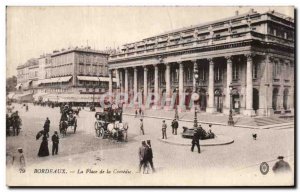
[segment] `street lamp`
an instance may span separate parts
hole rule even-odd
[[[197,93],[197,88],[199,75],[198,74],[198,69],[196,68],[195,67],[194,72],[195,83],[194,87],[195,85],[194,89],[193,98],[192,96],[194,103],[194,124],[193,126],[195,130],[198,126],[197,117],[197,110],[195,102],[199,99],[199,95]]]
[[[178,110],[176,102],[175,103],[175,119],[178,120],[179,120]],[[177,94],[177,89],[178,91],[177,87],[175,91],[176,91],[176,94]],[[177,95],[176,95],[176,99],[177,99]]]
[[[232,115],[232,92],[233,86],[231,82],[229,86],[230,96],[230,109],[229,114],[228,125],[230,126],[234,126],[234,123]]]

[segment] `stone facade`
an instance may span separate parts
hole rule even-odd
[[[170,95],[177,92],[180,98],[176,98],[176,104],[183,110],[190,109],[191,94],[196,91],[199,95],[199,100],[196,102],[198,109],[210,113],[218,112],[228,114],[231,106],[234,112],[250,116],[255,115],[263,115],[267,116],[277,113],[294,112],[294,35],[295,27],[293,19],[285,17],[275,12],[258,13],[252,10],[248,13],[203,25],[193,26],[144,39],[134,43],[124,45],[121,53],[111,55],[109,61],[109,68],[110,72],[114,71],[117,75],[117,85],[122,93],[134,95],[141,91],[144,98],[150,93]],[[112,86],[109,91],[113,92]],[[194,77],[196,73],[198,78]]]

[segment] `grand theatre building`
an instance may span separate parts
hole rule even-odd
[[[294,39],[295,25],[293,19],[281,14],[271,11],[262,14],[251,10],[247,13],[239,15],[213,22],[184,28],[165,33],[125,45],[120,53],[111,55],[109,61],[109,67],[110,73],[115,72],[117,79],[118,91],[132,95],[142,92],[143,98],[150,93],[157,95],[171,95],[176,92],[179,98],[175,100],[180,109],[190,110],[191,93],[198,92],[199,98],[196,102],[197,109],[210,113],[223,113],[228,114],[230,107],[236,113],[250,116],[257,115],[269,116],[275,114],[293,113],[294,107]]]

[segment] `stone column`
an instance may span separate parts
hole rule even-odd
[[[116,82],[117,88],[120,89],[120,82],[119,69],[115,69],[116,77]],[[118,91],[119,91],[120,90],[118,90]]]
[[[232,59],[229,55],[227,58],[226,56],[227,64],[227,77],[226,92],[225,105],[227,109],[225,110],[224,111],[225,114],[229,114],[231,99],[230,92],[230,87],[229,87],[232,82]]]
[[[120,93],[124,93],[124,86],[123,88],[124,84],[123,78],[123,74],[122,70],[118,70],[119,72],[119,81],[120,89]]]
[[[253,55],[249,54],[247,55],[245,55],[247,59],[246,76],[246,110],[244,111],[244,115],[246,115],[250,116],[254,115],[253,106],[253,78],[252,73],[253,59]]]
[[[125,86],[124,84],[125,94],[128,99],[128,70],[129,69],[125,68]],[[128,100],[124,101],[127,103]]]
[[[107,71],[109,72],[109,98],[111,99],[109,99],[111,102],[112,92],[112,70]]]
[[[185,110],[185,107],[183,101],[184,103],[184,97],[185,97],[184,93],[183,78],[183,64],[182,62],[178,62],[179,66],[179,93],[178,91],[179,97],[179,108],[181,111]]]
[[[165,63],[166,67],[165,74],[166,90],[165,95],[166,98],[166,102],[164,108],[167,110],[171,109],[170,108],[170,104],[171,104],[170,100],[171,96],[171,81],[170,76],[171,78],[170,74],[171,76],[170,71],[171,71],[170,68],[170,66],[171,68],[170,63]]]
[[[197,60],[192,60],[193,66],[193,72],[194,70],[193,75],[194,73],[193,80],[193,92],[196,92],[197,88],[196,79],[195,80],[195,75],[198,71],[198,67]],[[198,77],[199,79],[199,76]]]
[[[165,77],[166,85],[166,96],[169,97],[170,97],[171,93],[170,95],[171,91],[171,86],[170,71],[170,64],[168,63],[164,64],[166,65]]]
[[[133,90],[134,94],[134,99],[136,97],[138,92],[137,81],[137,67],[134,67],[134,80],[133,84],[134,84]]]
[[[148,75],[148,70],[147,66],[144,66],[144,105],[145,105],[147,101],[148,89],[148,80],[147,73]]]
[[[215,112],[214,101],[214,62],[212,58],[210,58],[208,59],[209,63],[209,74],[208,91],[208,105],[206,111],[206,112],[211,113]]]
[[[158,65],[154,65],[154,70],[155,68],[154,75],[154,80],[155,78],[154,87],[154,91],[156,97],[159,93],[159,81],[158,80],[159,76],[158,72],[159,73],[158,69]]]

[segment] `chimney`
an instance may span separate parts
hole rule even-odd
[[[239,11],[237,9],[235,12],[235,16],[238,16],[239,15]]]

